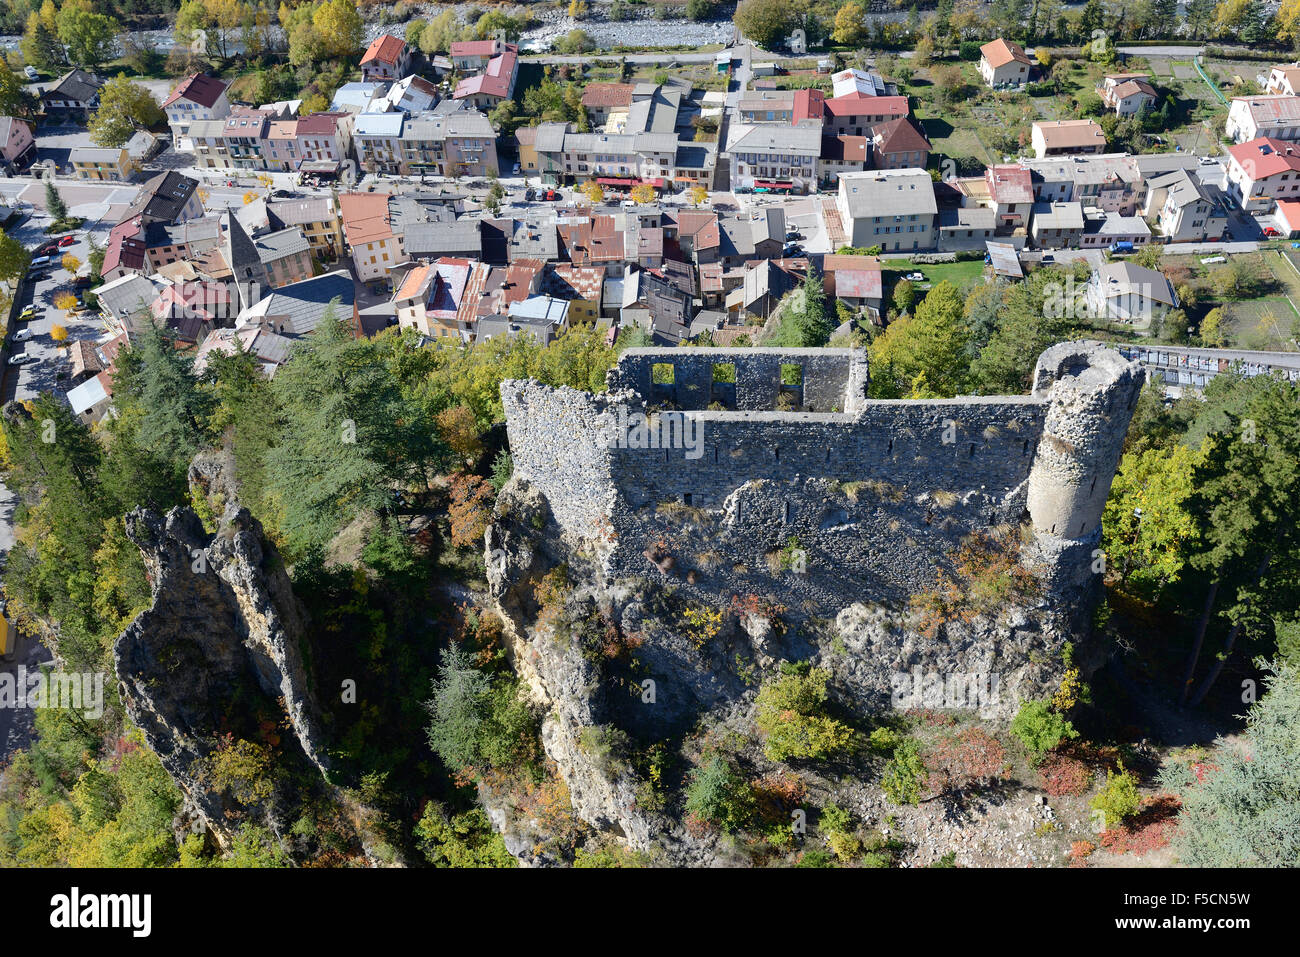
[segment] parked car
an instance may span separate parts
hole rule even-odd
[[[21,342],[30,338],[32,334],[30,327],[25,327],[15,332],[13,339],[16,342]]]
[[[291,191],[283,189],[276,189],[272,191],[271,196],[274,199],[286,199],[295,198],[297,194]]]
[[[536,191],[530,187],[524,191],[524,200],[527,202],[533,202],[536,197]]]
[[[784,246],[782,253],[783,256],[799,256],[803,254],[803,250],[802,246],[796,243],[789,243]]]
[[[521,165],[518,163],[514,163],[512,169],[512,175],[517,176],[521,175]]]
[[[26,320],[34,317],[37,312],[37,307],[33,304],[25,307],[20,314],[20,320]]]
[[[911,282],[923,282],[927,280],[924,274],[920,272],[911,272],[904,277]]]
[[[35,81],[39,79],[39,73],[33,66],[27,65],[24,69],[24,74],[29,81]]]
[[[551,202],[556,201],[559,197],[555,190],[548,188],[541,197],[542,201]]]
[[[59,248],[65,248],[76,243],[76,236],[68,235],[59,239],[55,245]]]
[[[620,206],[624,208],[635,208],[637,203],[631,199],[621,200]]]
[[[24,353],[20,353],[10,357],[8,364],[13,365],[19,365],[35,359],[35,356]]]
[[[1109,252],[1113,254],[1118,253],[1131,253],[1134,249],[1134,244],[1130,241],[1117,241],[1110,244],[1108,248]]]
[[[73,288],[78,289],[84,289],[90,287],[93,283],[94,280],[89,276],[80,276],[74,278],[72,281]]]
[[[44,267],[50,263],[50,255],[40,255],[35,257],[31,260],[30,265],[33,268]]]
[[[749,194],[753,192],[752,187],[737,187],[733,192],[737,194]]]
[[[785,240],[789,242],[800,240],[804,238],[800,231],[796,229],[791,229],[786,231]]]
[[[1281,235],[1279,229],[1269,226],[1264,228],[1263,232],[1266,237],[1277,237]]]

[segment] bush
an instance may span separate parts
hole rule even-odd
[[[881,784],[887,798],[894,804],[919,804],[928,773],[921,756],[918,744],[913,739],[905,739],[895,750],[893,756],[884,769]]]
[[[1079,760],[1061,755],[1054,755],[1047,758],[1039,769],[1044,791],[1050,796],[1056,797],[1068,795],[1078,796],[1086,792],[1091,782],[1091,777],[1086,766]]]
[[[474,666],[470,655],[457,645],[443,649],[441,674],[432,682],[432,695],[425,706],[432,719],[428,729],[429,746],[454,772],[468,772],[488,767],[509,771],[531,769],[538,755],[535,720],[527,705],[519,698],[514,682],[502,681],[494,686],[489,676]]]
[[[1131,773],[1125,771],[1121,762],[1118,774],[1108,770],[1106,786],[1090,801],[1090,806],[1104,815],[1102,824],[1104,830],[1117,826],[1125,819],[1137,813],[1141,806],[1141,799],[1136,782]]]
[[[764,737],[764,750],[769,759],[779,761],[791,758],[822,758],[848,747],[853,731],[845,724],[826,715],[827,685],[830,675],[829,670],[792,667],[777,678],[765,684],[759,693],[756,724]]]
[[[751,787],[722,756],[716,756],[706,764],[693,770],[686,791],[685,808],[688,814],[700,821],[728,832],[738,830],[749,821],[754,811],[755,802]]]
[[[980,59],[981,55],[980,43],[972,40],[968,40],[961,43],[959,49],[959,55],[962,60],[969,61],[976,61]]]
[[[1017,737],[1027,749],[1034,764],[1039,763],[1047,753],[1061,744],[1064,740],[1078,738],[1078,733],[1069,721],[1052,709],[1048,700],[1023,702],[1010,727],[1011,733]]]

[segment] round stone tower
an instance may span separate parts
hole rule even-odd
[[[1039,358],[1034,375],[1033,393],[1049,400],[1043,432],[1029,477],[1027,505],[1037,535],[1075,541],[1094,538],[1100,527],[1101,517],[1131,417],[1146,375],[1140,365],[1097,342],[1068,342],[1049,347]]]

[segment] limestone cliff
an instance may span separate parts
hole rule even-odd
[[[259,523],[233,501],[226,505],[215,534],[208,534],[193,509],[174,508],[164,517],[138,508],[126,517],[127,534],[141,550],[153,598],[151,606],[129,625],[113,646],[116,669],[127,710],[186,797],[189,808],[224,848],[242,821],[262,823],[281,839],[300,802],[322,782],[329,763],[321,744],[316,709],[302,655],[305,622],[278,554],[264,541]],[[263,786],[242,788],[215,775],[213,759],[220,749],[242,739],[265,744],[275,756],[275,772]]]

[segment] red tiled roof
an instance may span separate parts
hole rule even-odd
[[[179,99],[183,98],[210,108],[218,101],[228,85],[222,80],[200,73],[191,75],[183,80],[162,103],[164,109]]]
[[[389,193],[346,193],[339,196],[342,221],[348,244],[354,246],[363,243],[393,238],[388,209]]]
[[[453,100],[480,93],[503,98],[509,96],[511,80],[515,70],[517,54],[508,47],[504,52],[490,60],[483,73],[461,80],[453,94]]]
[[[121,223],[110,231],[109,237],[105,250],[101,273],[109,272],[120,267],[131,269],[144,269],[146,254],[146,246],[142,221],[139,216]]]
[[[821,91],[813,89],[796,90],[793,103],[793,122],[798,123],[804,120],[814,119],[819,121],[824,120],[826,95]]]
[[[999,38],[980,47],[981,54],[991,67],[997,68],[1015,61],[1031,67],[1032,63],[1019,44]]]
[[[585,107],[603,107],[630,106],[635,88],[633,84],[596,82],[589,84],[584,89],[581,103]]]
[[[927,152],[931,149],[931,144],[921,131],[906,117],[900,117],[875,128],[875,136],[876,148],[883,153],[892,153],[918,151]]]
[[[839,162],[858,162],[865,163],[868,155],[867,147],[868,139],[864,136],[836,135],[838,136],[823,136],[821,148],[821,159]]]
[[[835,116],[851,116],[876,115],[894,117],[907,116],[909,112],[908,96],[871,96],[860,93],[855,93],[844,96],[827,98],[823,103],[828,114]]]
[[[338,125],[338,119],[348,114],[324,112],[312,114],[301,118],[297,121],[297,132],[298,136],[307,135],[333,135],[337,133]]]
[[[986,179],[992,199],[996,202],[1006,204],[1017,204],[1032,203],[1034,199],[1031,174],[1028,168],[1017,165],[996,165],[986,170]]]
[[[371,61],[376,61],[392,65],[396,65],[406,47],[406,42],[397,37],[389,35],[382,35],[371,42],[360,62],[363,65]]]
[[[1266,137],[1262,137],[1229,147],[1229,151],[1235,162],[1255,181],[1284,172],[1300,170],[1300,145]]]
[[[493,56],[496,52],[496,40],[483,40],[481,41],[461,41],[451,43],[450,52],[451,57],[464,56]]]

